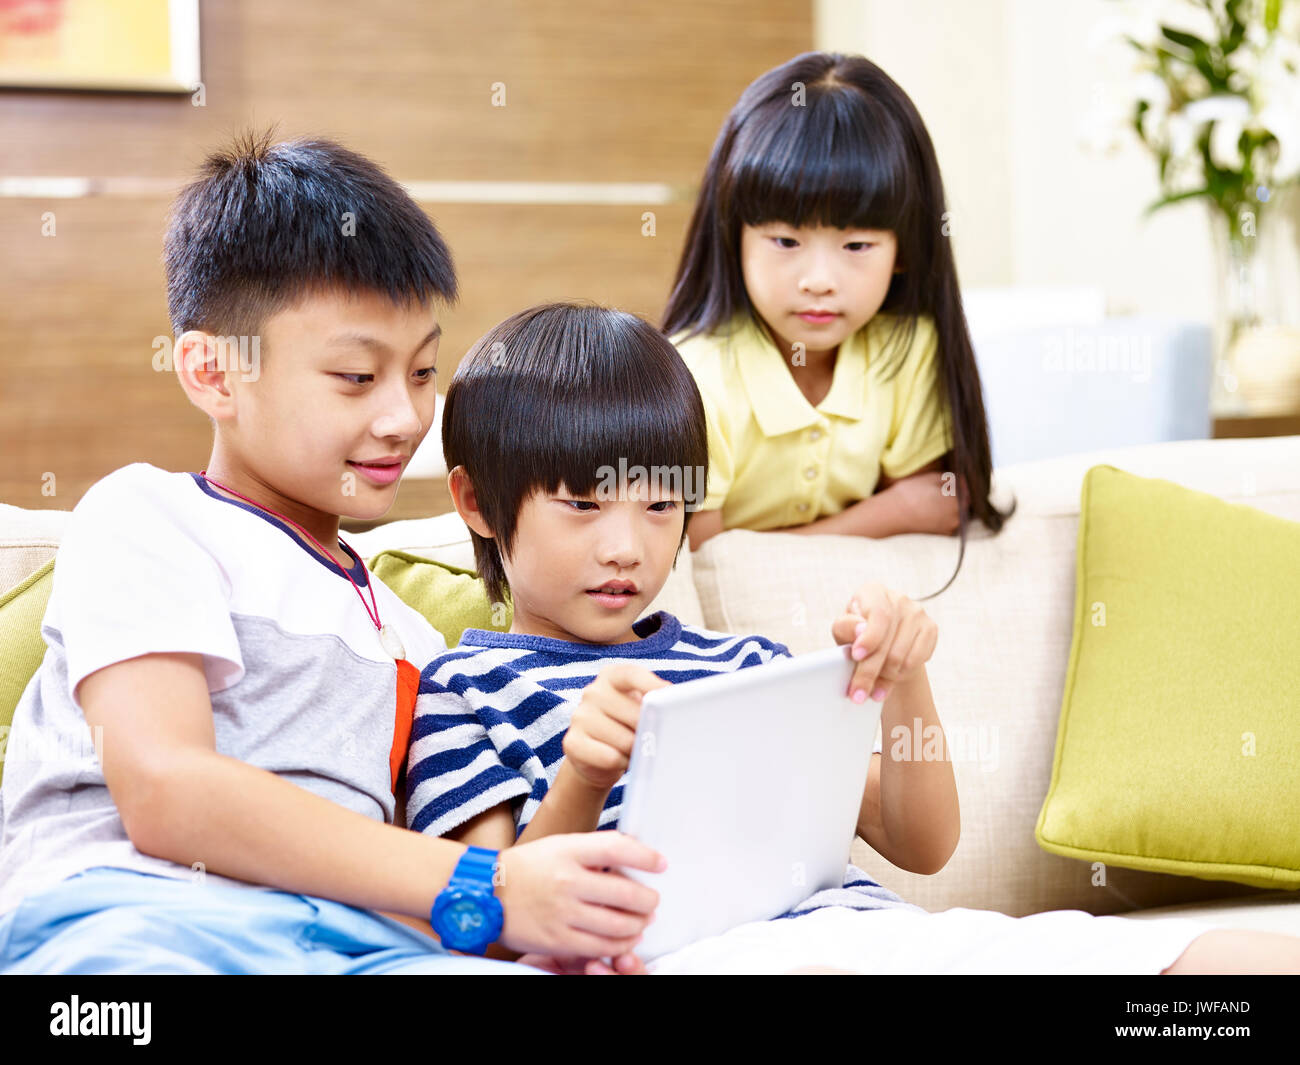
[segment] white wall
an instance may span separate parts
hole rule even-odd
[[[1155,161],[1132,136],[1111,156],[1086,151],[1078,135],[1095,97],[1116,86],[1115,74],[1102,68],[1088,46],[1089,32],[1117,6],[1102,0],[814,0],[815,42],[820,49],[862,53],[886,70],[914,100],[934,140],[953,217],[954,249],[963,286],[1078,284],[1103,286],[1110,314],[1165,313],[1210,322],[1214,314],[1217,271],[1208,213],[1199,201],[1171,207],[1144,218],[1143,209],[1158,196]],[[1300,275],[1294,232],[1278,226],[1272,235],[1282,250],[1274,261]],[[1300,285],[1289,272],[1281,281],[1287,318],[1300,319]],[[1289,222],[1298,216],[1295,196],[1267,222]]]

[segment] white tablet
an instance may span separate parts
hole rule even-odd
[[[661,902],[636,951],[646,961],[739,924],[778,916],[817,891],[843,884],[881,709],[876,702],[855,703],[846,695],[854,664],[847,647],[838,647],[657,689],[644,697],[622,802],[619,829],[663,853],[669,868],[659,875],[627,869],[626,874],[657,889]]]

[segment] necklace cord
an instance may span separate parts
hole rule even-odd
[[[365,596],[348,570],[331,557],[328,552],[313,535],[295,521],[262,504],[257,503],[249,498],[208,476],[205,471],[200,471],[200,476],[213,485],[235,496],[291,525],[308,538],[325,555],[329,562],[336,566],[352,584],[377,631],[383,632],[372,582],[367,584],[374,610],[366,603]],[[359,558],[353,549],[339,536],[339,544],[354,557]]]

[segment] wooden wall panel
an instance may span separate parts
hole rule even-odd
[[[0,376],[0,433],[5,461],[0,466],[0,500],[20,506],[69,508],[97,478],[131,461],[148,461],[166,468],[200,468],[210,449],[211,431],[207,418],[189,404],[173,376],[152,370],[155,337],[169,336],[160,248],[168,204],[165,200],[103,199],[48,201],[0,198],[0,232],[6,233],[6,254],[0,262],[0,292],[22,294],[3,308],[4,375]],[[641,236],[643,206],[424,205],[450,244],[461,281],[462,301],[445,316],[439,363],[440,388],[444,389],[464,353],[488,328],[519,309],[550,299],[590,299],[659,320],[690,212],[687,204],[657,206],[655,237]],[[40,218],[47,208],[55,212],[56,236],[40,236]],[[41,496],[42,476],[56,472],[57,497]]]
[[[723,117],[753,76],[811,46],[811,4],[766,0],[710,0],[639,5],[606,0],[553,3],[453,0],[436,2],[203,0],[202,7],[204,107],[193,107],[188,96],[0,91],[0,178],[66,176],[117,179],[105,194],[72,199],[0,198],[0,500],[21,506],[70,508],[93,481],[134,460],[174,469],[198,469],[209,454],[211,428],[169,375],[152,371],[153,338],[168,335],[160,246],[171,196],[207,152],[241,128],[278,122],[281,138],[305,132],[331,135],[376,159],[401,181],[668,182],[678,190],[673,203],[613,206],[423,203],[449,241],[462,279],[462,303],[446,318],[439,373],[444,388],[462,354],[491,325],[528,305],[556,298],[588,298],[659,320],[688,219],[691,195]],[[506,84],[506,108],[491,107],[492,82]],[[641,236],[644,210],[656,213],[656,236]],[[41,495],[42,476],[56,474],[57,496]],[[40,233],[45,211],[54,211],[56,236]],[[143,182],[137,194],[123,194],[122,180]]]
[[[200,7],[205,105],[196,108],[187,96],[3,93],[5,141],[3,168],[9,174],[184,175],[225,133],[246,123],[278,121],[285,135],[312,132],[336,135],[408,179],[648,181],[695,182],[723,116],[747,83],[764,70],[811,47],[811,3],[782,0],[674,0],[650,5],[611,0],[365,0],[273,0],[204,0]],[[492,84],[504,82],[506,107],[492,107]]]

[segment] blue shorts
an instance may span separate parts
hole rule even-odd
[[[49,889],[28,897],[0,918],[0,974],[129,974],[148,973],[241,974],[541,974],[540,970],[518,964],[453,955],[429,937],[391,918],[318,897],[216,884],[203,884],[119,868],[97,867],[75,874]]]

